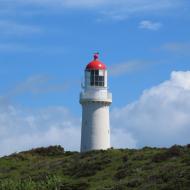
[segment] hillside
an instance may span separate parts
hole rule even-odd
[[[40,148],[0,158],[0,189],[3,190],[138,190],[171,190],[175,189],[180,190],[190,190],[190,145],[184,146],[178,146],[176,145],[170,148],[152,148],[146,147],[140,150],[130,149],[112,149],[105,151],[94,151],[82,154],[75,152],[65,152],[61,146],[53,146],[46,148]]]

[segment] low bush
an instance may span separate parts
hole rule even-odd
[[[173,157],[178,157],[182,155],[181,147],[176,145],[172,146],[172,147],[168,149],[163,152],[155,154],[152,158],[152,161],[155,162],[160,162],[165,161]]]

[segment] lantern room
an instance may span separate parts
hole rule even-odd
[[[104,64],[100,61],[98,59],[99,56],[97,52],[94,56],[94,60],[89,63],[86,67],[85,72],[85,87],[89,88],[87,87],[106,88],[107,86],[107,72],[106,65]]]

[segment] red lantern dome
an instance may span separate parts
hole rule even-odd
[[[102,62],[98,60],[99,56],[99,54],[97,53],[95,54],[94,55],[94,60],[92,61],[86,66],[86,70],[106,70],[106,65],[102,63]]]

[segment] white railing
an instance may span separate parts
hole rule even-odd
[[[86,101],[90,100],[95,101],[103,101],[112,102],[112,94],[108,92],[102,91],[98,92],[81,92],[80,95],[80,101]]]

